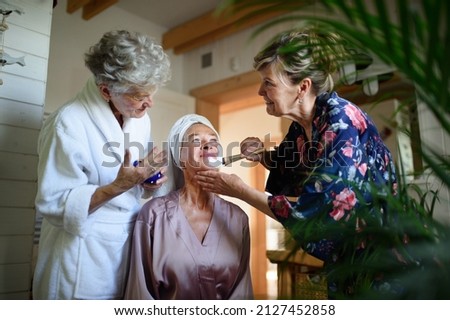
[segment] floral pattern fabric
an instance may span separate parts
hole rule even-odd
[[[307,252],[327,263],[335,259],[339,244],[339,239],[321,239],[312,243],[303,243],[301,234],[294,232],[293,227],[326,211],[326,223],[353,221],[349,216],[362,205],[370,207],[374,192],[381,192],[385,190],[395,193],[396,183],[395,167],[392,156],[371,119],[365,112],[350,102],[338,96],[336,92],[322,94],[316,100],[316,109],[313,121],[312,136],[309,141],[304,130],[296,121],[292,123],[285,138],[278,148],[271,156],[273,165],[265,188],[271,195],[268,200],[269,205],[277,218],[292,234],[295,239],[299,241]],[[296,201],[292,201],[289,197],[295,197]]]

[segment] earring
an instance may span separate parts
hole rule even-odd
[[[299,106],[300,105],[303,104],[303,98],[299,98],[298,101]]]

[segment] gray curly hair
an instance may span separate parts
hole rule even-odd
[[[137,32],[133,33],[123,30],[118,30],[105,33],[97,44],[93,45],[85,55],[85,64],[93,74],[97,85],[104,84],[112,91],[119,94],[130,90],[152,86],[156,89],[166,84],[171,78],[170,62],[161,45],[157,44],[153,39]]]

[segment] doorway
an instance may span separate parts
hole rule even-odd
[[[266,253],[267,249],[277,249],[274,245],[272,229],[274,224],[278,224],[281,229],[281,224],[266,216],[244,202],[237,199],[227,198],[230,201],[238,205],[248,214],[250,222],[251,248],[251,256],[250,263],[255,295],[255,299],[273,299],[277,297],[277,275],[276,266],[272,265],[267,258]],[[224,147],[224,154],[228,155],[233,154],[238,154],[240,151],[239,145],[240,141],[247,137],[252,136],[258,137],[262,140],[270,135],[270,139],[278,144],[279,130],[279,119],[274,117],[269,117],[266,113],[264,104],[243,109],[220,113],[220,132],[222,144]],[[264,190],[267,171],[262,165],[245,160],[241,160],[221,169],[223,172],[236,174],[246,183],[252,187],[259,190]],[[277,137],[274,139],[275,131]]]

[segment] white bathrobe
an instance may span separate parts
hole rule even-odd
[[[141,205],[140,199],[144,190],[138,185],[108,202],[88,216],[88,210],[92,195],[98,187],[111,183],[116,177],[124,155],[125,147],[132,153],[132,161],[145,156],[151,147],[150,138],[150,120],[148,116],[124,119],[123,130],[119,125],[108,104],[103,100],[92,77],[79,94],[47,119],[41,131],[38,146],[39,157],[38,178],[38,191],[36,199],[36,212],[43,216],[38,258],[33,281],[33,299],[119,299],[123,297],[125,281],[129,263],[130,238],[136,217]]]

